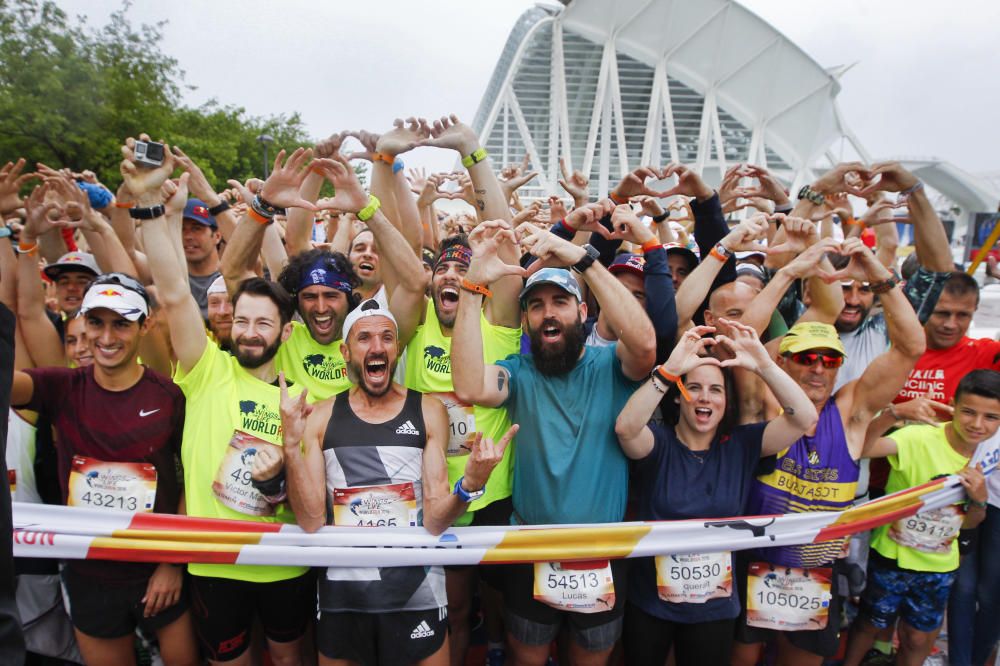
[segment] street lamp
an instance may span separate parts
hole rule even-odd
[[[257,141],[261,143],[263,148],[263,155],[264,177],[265,180],[269,177],[268,146],[274,142],[274,138],[267,134],[262,134],[257,137]]]

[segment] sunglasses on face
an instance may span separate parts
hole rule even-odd
[[[805,366],[814,366],[817,362],[821,362],[824,368],[833,369],[841,367],[844,361],[844,356],[836,353],[822,353],[809,351],[790,354],[789,357],[795,363]]]

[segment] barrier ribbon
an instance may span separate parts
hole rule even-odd
[[[365,567],[385,566],[494,564],[627,558],[677,554],[705,553],[820,542],[860,532],[918,513],[963,501],[965,492],[954,474],[837,512],[816,512],[768,516],[622,523],[451,528],[436,537],[420,527],[379,530],[366,527],[327,526],[310,535],[295,525],[21,503],[13,503],[13,549],[16,557],[32,557],[153,562]]]

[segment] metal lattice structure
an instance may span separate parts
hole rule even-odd
[[[473,123],[496,165],[518,162],[526,152],[539,177],[521,191],[530,199],[558,193],[559,158],[587,174],[601,196],[627,172],[639,165],[664,165],[673,161],[694,165],[708,182],[717,184],[727,167],[739,161],[767,166],[794,190],[815,177],[815,172],[844,159],[872,160],[842,119],[836,100],[844,67],[824,69],[776,29],[733,0],[565,0],[561,3],[541,4],[525,12],[513,27]],[[966,211],[981,209],[987,198],[969,196],[969,186],[954,187],[955,171],[926,170],[923,176],[932,186],[937,185]]]

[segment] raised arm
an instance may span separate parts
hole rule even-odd
[[[224,201],[214,189],[196,162],[175,145],[172,149],[178,166],[190,174],[188,184],[190,194],[199,199],[211,210],[221,205]],[[231,208],[225,206],[225,210],[213,214],[222,237],[228,244],[236,226],[238,220]]]
[[[322,439],[336,397],[313,406],[308,403],[306,390],[290,398],[283,371],[278,376],[281,393],[280,408],[288,501],[295,515],[297,524],[307,532],[315,532],[325,524],[327,519],[326,500],[327,493],[325,464],[322,449]],[[341,399],[349,399],[346,392]]]
[[[390,296],[389,306],[398,324],[400,345],[406,345],[419,323],[427,286],[429,281],[425,274],[420,260],[401,233],[393,226],[377,206],[377,198],[366,194],[346,158],[336,155],[318,166],[334,185],[336,196],[332,199],[326,199],[316,202],[319,207],[329,207],[367,217],[364,221],[371,231],[378,246],[382,263],[391,265],[398,275],[404,276]]]
[[[848,391],[848,413],[865,428],[875,412],[889,404],[903,386],[914,366],[926,347],[924,332],[913,309],[895,278],[858,239],[849,239],[843,243],[842,253],[851,257],[848,267],[826,276],[828,280],[852,279],[869,282],[873,291],[880,296],[891,344],[890,348],[871,363],[860,378],[844,387],[842,391]],[[859,438],[857,456],[864,439]]]
[[[682,327],[693,318],[697,310],[709,295],[710,287],[728,259],[734,252],[753,248],[756,242],[764,238],[768,227],[766,216],[756,215],[740,223],[718,242],[724,247],[725,255],[713,248],[707,255],[702,255],[702,259],[698,265],[679,287],[676,297],[678,322]]]
[[[733,358],[721,362],[722,367],[739,367],[754,372],[763,379],[782,408],[781,414],[768,422],[763,434],[761,456],[774,455],[791,444],[816,424],[818,417],[816,408],[799,385],[777,365],[760,341],[757,333],[753,328],[732,320],[720,319],[719,323],[726,333],[716,336],[716,342],[732,352]]]
[[[435,121],[429,129],[432,138],[423,140],[422,144],[455,150],[460,156],[472,182],[475,194],[474,203],[480,220],[503,220],[510,222],[512,218],[507,196],[493,169],[489,158],[479,144],[479,140],[472,128],[460,122],[455,115]],[[497,283],[490,285],[494,295],[488,304],[486,315],[491,323],[512,328],[518,326],[520,319],[520,311],[517,297],[521,288],[521,280],[517,276],[502,275]],[[515,244],[501,244],[498,250],[499,258],[506,263],[516,263],[520,257]]]
[[[40,276],[37,250],[23,251],[36,245],[38,236],[48,230],[47,215],[57,205],[52,202],[44,203],[46,186],[38,186],[28,197],[25,204],[27,215],[19,240],[19,250],[16,260],[16,311],[19,322],[29,353],[38,367],[65,366],[65,349],[54,326],[45,313],[45,290]]]
[[[927,196],[922,182],[897,162],[884,162],[873,165],[870,173],[880,179],[860,192],[865,195],[878,191],[900,193],[905,196],[910,218],[914,228],[914,240],[916,252],[921,265],[926,269],[937,272],[949,272],[954,270],[954,263],[944,227]]]
[[[315,204],[302,198],[300,194],[300,187],[309,170],[307,163],[312,154],[310,149],[298,148],[285,160],[285,151],[280,151],[276,157],[272,171],[259,193],[251,195],[245,187],[238,187],[249,205],[247,213],[237,225],[223,255],[222,272],[230,292],[243,280],[255,275],[254,269],[264,238],[266,227],[273,223],[273,209],[300,207],[311,211],[317,209]],[[317,160],[314,164],[320,164],[325,160]],[[240,186],[236,181],[232,181],[235,186]]]
[[[509,377],[507,371],[496,365],[486,365],[484,361],[481,320],[484,293],[463,288],[460,292],[455,325],[452,338],[452,378],[455,391],[459,398],[467,403],[493,407],[503,404],[509,395]],[[507,264],[498,258],[498,247],[502,241],[513,242],[513,234],[506,225],[505,221],[482,222],[469,236],[472,258],[464,280],[469,283],[483,288],[506,276],[523,277],[527,272],[518,265]]]

